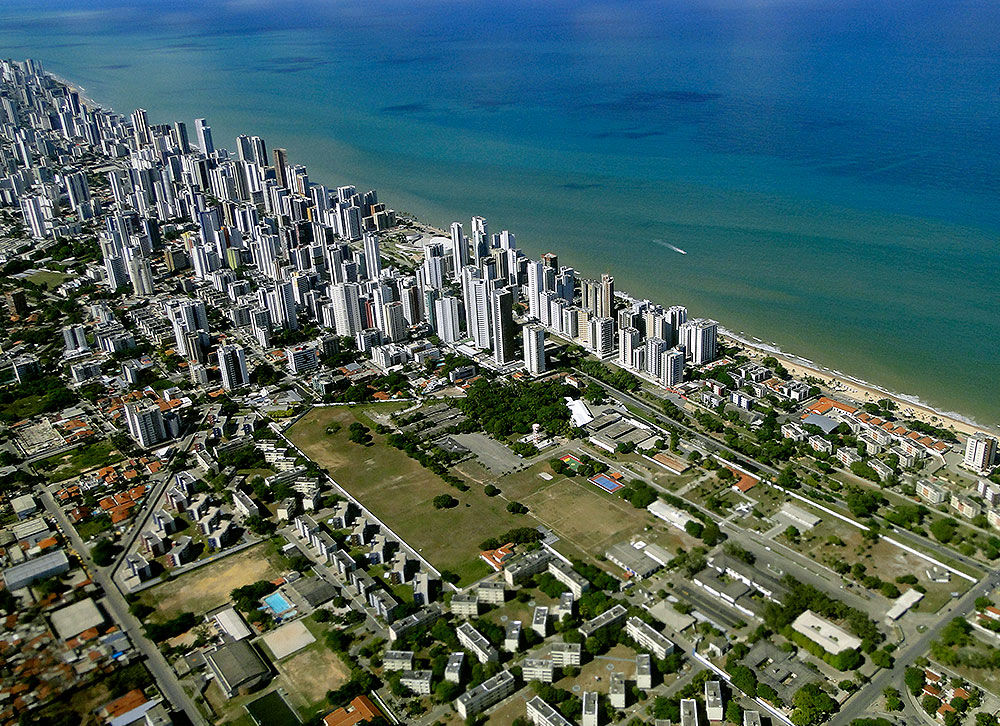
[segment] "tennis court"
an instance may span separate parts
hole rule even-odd
[[[605,474],[597,474],[589,479],[590,482],[610,493],[613,493],[620,489],[624,486],[621,482]]]

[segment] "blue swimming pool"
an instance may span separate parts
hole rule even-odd
[[[275,592],[263,599],[268,608],[276,615],[286,612],[294,607],[280,592]]]

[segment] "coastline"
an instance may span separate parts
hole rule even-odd
[[[45,68],[45,72],[58,82],[62,84],[79,95],[82,103],[91,109],[105,108],[88,96],[85,88],[66,79]]]
[[[754,358],[773,357],[798,378],[812,377],[820,379],[826,387],[860,404],[889,398],[898,405],[900,414],[910,419],[948,428],[966,436],[979,432],[994,436],[1000,435],[1000,430],[992,429],[959,412],[945,412],[933,407],[914,396],[889,390],[878,385],[782,350],[775,345],[748,338],[745,334],[736,334],[720,323],[720,337],[743,348]],[[406,215],[406,222],[421,234],[421,239],[406,245],[410,254],[418,253],[422,246],[433,237],[449,239],[449,233],[412,215]]]
[[[928,405],[915,396],[899,393],[782,350],[775,345],[732,332],[720,323],[719,333],[721,337],[742,346],[752,355],[761,358],[770,356],[780,361],[790,372],[799,377],[820,378],[826,386],[860,403],[887,398],[896,402],[902,415],[938,426],[950,427],[964,435],[980,432],[993,436],[1000,434],[1000,429],[986,426],[959,412],[945,412]],[[449,232],[422,221],[413,214],[402,217],[423,236],[428,235],[449,238]],[[87,95],[85,88],[47,70],[51,77],[79,94],[83,103],[92,108],[106,108]],[[425,238],[415,242],[413,246],[418,249],[423,246]]]
[[[777,360],[796,377],[810,377],[819,379],[835,393],[840,393],[853,401],[861,404],[887,398],[898,405],[901,416],[938,426],[949,427],[966,436],[979,432],[997,437],[998,431],[956,412],[944,412],[921,401],[916,397],[896,392],[784,351],[771,344],[749,340],[743,335],[734,333],[720,326],[720,337],[745,348],[752,357],[760,359],[770,356]]]

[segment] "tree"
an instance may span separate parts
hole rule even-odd
[[[92,558],[97,565],[101,567],[106,567],[112,564],[118,549],[109,539],[100,539],[91,549],[90,553]]]
[[[730,700],[726,707],[725,715],[727,721],[738,725],[743,723],[742,714],[742,710],[736,700]]]
[[[837,702],[824,691],[815,683],[808,683],[800,688],[792,697],[794,709],[790,718],[796,726],[812,726],[820,723],[837,710],[838,706]]]
[[[789,525],[784,531],[785,537],[790,541],[794,543],[798,543],[800,536],[800,532],[794,525]]]
[[[904,683],[913,695],[917,695],[921,692],[925,682],[925,673],[921,668],[910,667],[906,669],[904,676]]]
[[[521,503],[514,501],[512,501],[507,504],[506,510],[513,514],[525,514],[529,511],[527,507]]]
[[[446,509],[455,507],[459,504],[458,500],[450,495],[446,494],[437,495],[432,501],[433,505],[436,509]]]

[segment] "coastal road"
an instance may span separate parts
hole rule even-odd
[[[939,613],[938,620],[905,649],[894,653],[895,661],[893,668],[879,670],[867,684],[848,700],[843,708],[830,721],[830,726],[848,726],[853,720],[867,715],[873,702],[880,697],[884,689],[889,686],[904,690],[903,678],[906,667],[925,654],[931,642],[938,637],[942,629],[955,617],[962,617],[973,610],[976,598],[986,595],[997,582],[997,578],[991,577],[980,582],[972,588],[948,611]]]
[[[207,723],[193,702],[184,691],[175,674],[155,644],[146,637],[139,622],[129,611],[129,607],[122,594],[110,576],[95,564],[90,555],[89,550],[67,518],[47,490],[42,489],[40,496],[46,509],[56,520],[60,528],[90,572],[92,578],[105,591],[105,603],[112,619],[126,634],[136,649],[145,657],[147,666],[165,698],[173,708],[183,710],[192,724],[196,726],[207,726]]]

